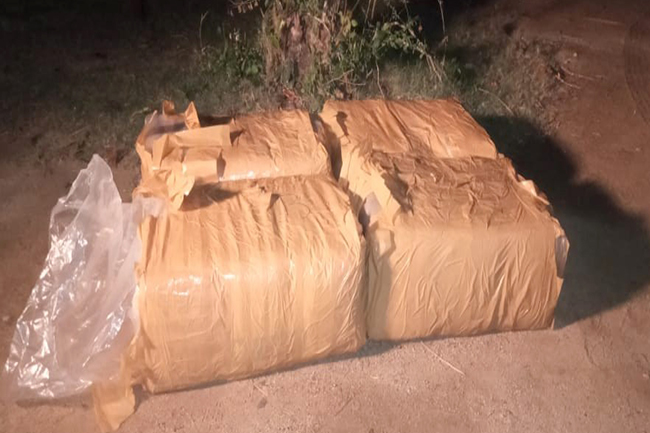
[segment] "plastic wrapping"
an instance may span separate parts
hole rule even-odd
[[[133,336],[137,312],[131,307],[136,285],[134,270],[141,251],[137,228],[144,215],[160,213],[161,203],[157,200],[137,198],[133,203],[122,203],[110,169],[102,159],[95,155],[87,167],[79,173],[67,196],[60,199],[53,209],[50,220],[50,248],[42,271],[23,312],[19,317],[2,378],[6,396],[13,399],[56,398],[69,396],[83,392],[94,382],[118,373],[121,354]]]
[[[115,428],[128,413],[110,411],[114,408],[129,408],[131,395],[118,387],[142,383],[149,392],[163,392],[220,380],[240,378],[337,354],[355,352],[365,341],[365,245],[345,192],[328,176],[295,177],[227,182],[215,187],[197,188],[187,197],[180,211],[170,211],[160,218],[149,218],[142,224],[143,256],[137,269],[138,279],[139,331],[125,358],[123,375],[128,378],[116,387],[108,387],[95,393],[96,406],[109,428]]]

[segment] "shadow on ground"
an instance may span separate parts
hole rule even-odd
[[[571,243],[564,284],[556,312],[556,327],[562,327],[613,308],[625,302],[646,286],[650,280],[650,235],[642,218],[623,210],[598,183],[577,181],[575,164],[556,142],[527,120],[502,117],[485,117],[478,119],[492,137],[500,151],[512,159],[517,170],[525,177],[534,181],[549,198],[554,207],[555,215],[560,221]]]

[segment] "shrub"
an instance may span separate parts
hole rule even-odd
[[[367,84],[378,71],[381,64],[390,58],[416,58],[426,63],[429,73],[440,80],[443,74],[431,55],[426,44],[419,35],[421,28],[417,19],[409,15],[406,8],[400,11],[391,6],[390,13],[374,21],[368,19],[368,6],[365,14],[341,0],[264,0],[263,4],[255,0],[238,0],[233,5],[234,13],[241,14],[259,11],[259,25],[247,34],[237,28],[223,34],[223,44],[217,49],[209,50],[205,60],[207,68],[220,69],[230,78],[242,78],[263,83],[290,97],[296,104],[316,108],[328,97],[349,98],[355,95],[358,88]]]

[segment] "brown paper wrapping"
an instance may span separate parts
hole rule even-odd
[[[456,99],[438,100],[394,101],[384,100],[342,101],[327,101],[319,116],[325,125],[325,142],[334,154],[341,153],[343,167],[335,167],[335,173],[340,170],[341,176],[349,172],[348,164],[355,160],[349,157],[351,153],[364,156],[372,150],[392,154],[408,153],[424,155],[428,157],[445,158],[475,156],[494,158],[497,154],[496,147],[485,130],[472,118]]]
[[[551,326],[562,283],[562,273],[568,242],[558,222],[549,214],[546,200],[532,193],[520,183],[508,159],[466,158],[421,160],[384,154],[373,157],[385,171],[383,187],[390,189],[389,199],[381,205],[382,210],[371,217],[366,234],[369,250],[369,279],[368,332],[371,339],[401,340],[435,336],[461,336],[499,331],[540,329]]]
[[[320,138],[328,148],[332,156],[333,171],[336,177],[342,179],[345,185],[349,185],[355,210],[359,212],[365,198],[371,193],[380,194],[373,185],[378,185],[377,173],[368,163],[370,155],[376,151],[397,155],[405,153],[426,158],[443,158],[477,156],[492,158],[497,156],[496,147],[484,129],[474,121],[456,99],[443,100],[394,101],[382,100],[346,101],[327,101],[319,117],[324,125]]]
[[[158,219],[151,218],[142,225],[143,255],[137,272],[139,276],[137,300],[140,314],[140,331],[134,343],[138,350],[137,368],[147,389],[152,392],[172,390],[216,380],[242,377],[339,353],[354,351],[364,343],[362,292],[364,250],[357,223],[352,215],[347,197],[332,180],[321,177],[289,177],[258,181],[241,189],[234,184],[231,190],[208,188],[198,190],[187,198],[180,212],[171,212]]]
[[[133,411],[132,385],[141,384],[150,392],[163,392],[221,380],[240,378],[338,354],[354,352],[369,338],[395,340],[550,327],[561,287],[568,242],[558,222],[550,215],[548,203],[531,182],[517,176],[509,160],[499,155],[489,137],[456,100],[439,101],[383,101],[327,102],[321,116],[323,130],[319,133],[324,147],[315,141],[308,115],[300,111],[267,113],[236,118],[228,124],[201,128],[193,105],[181,116],[168,106],[146,125],[136,144],[142,160],[143,181],[135,193],[165,196],[172,205],[164,216],[147,219],[139,229],[144,251],[137,269],[138,288],[136,296],[139,329],[124,359],[121,378],[93,387],[97,415],[104,430],[114,429]],[[329,175],[333,172],[349,190],[350,199]],[[367,240],[361,238],[357,218],[361,218]]]
[[[181,389],[220,380],[240,378],[357,350],[365,341],[365,244],[345,193],[330,176],[294,176],[246,181],[235,181],[197,187],[185,198],[180,210],[171,209],[160,218],[147,218],[140,228],[143,250],[137,273],[138,286],[136,301],[139,317],[139,330],[129,349],[123,375],[130,378],[130,384],[141,384],[152,393]],[[116,400],[121,391],[109,386],[97,390],[95,400],[104,425],[117,426],[124,419],[122,408],[128,407],[128,399]],[[101,402],[111,402],[104,409]]]
[[[247,179],[300,175],[331,174],[329,156],[325,148],[316,140],[308,113],[300,110],[266,112],[233,117],[228,124],[200,127],[194,106],[190,106],[184,115],[154,115],[145,126],[136,143],[136,148],[142,162],[142,182],[136,193],[147,196],[152,195],[168,198],[175,209],[179,207],[183,199],[195,185]]]
[[[327,102],[321,116],[325,131],[322,137],[332,151],[340,153],[340,181],[350,189],[355,210],[364,225],[369,250],[368,331],[370,339],[400,340],[436,336],[468,335],[496,331],[545,328],[551,326],[562,283],[562,273],[568,249],[568,242],[558,222],[550,215],[548,203],[531,182],[517,176],[509,160],[500,155],[486,133],[455,100],[441,101],[373,101]]]

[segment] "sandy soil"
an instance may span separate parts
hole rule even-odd
[[[515,37],[540,37],[561,42],[561,77],[571,94],[557,109],[556,133],[534,144],[526,154],[512,155],[519,169],[546,190],[572,243],[564,290],[558,309],[556,329],[412,343],[394,346],[371,342],[359,356],[212,387],[143,398],[136,414],[119,431],[200,432],[208,431],[375,432],[645,432],[650,430],[650,191],[649,105],[650,15],[644,14],[643,0],[623,6],[606,1],[536,1],[524,6],[503,0],[497,4],[517,14]],[[37,168],[0,162],[0,294],[0,360],[5,358],[15,322],[23,307],[47,249],[47,223],[50,210],[58,197],[64,194],[82,164],[62,163]],[[75,405],[16,406],[0,404],[0,432],[97,432],[91,407]],[[532,127],[525,122],[491,118],[497,143],[501,134]],[[128,196],[133,180],[131,171],[121,170],[116,173],[122,192]]]

